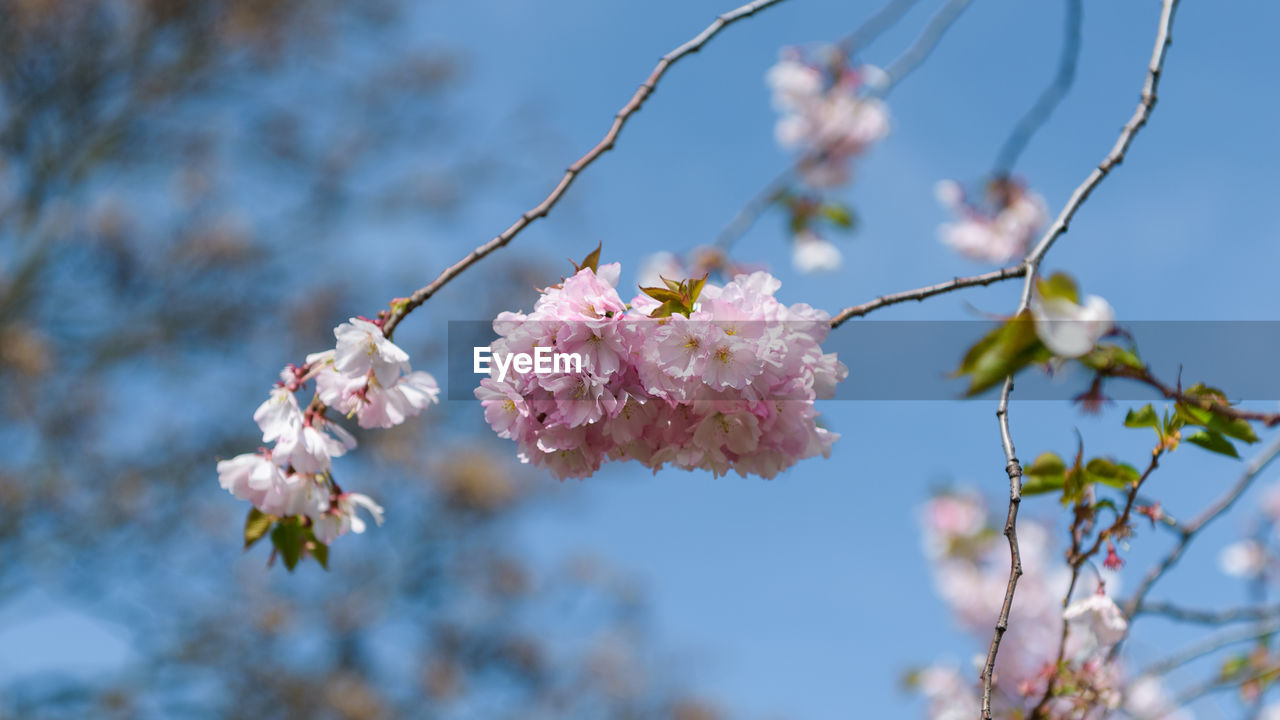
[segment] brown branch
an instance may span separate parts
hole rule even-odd
[[[1004,280],[1023,276],[1027,270],[1022,264],[970,277],[958,277],[942,283],[907,291],[883,295],[863,304],[847,307],[832,318],[831,323],[832,328],[836,328],[851,318],[864,316],[875,310],[888,306],[914,300],[921,301],[929,297],[968,287],[989,285]]]
[[[1280,412],[1268,412],[1244,410],[1223,403],[1211,396],[1184,393],[1179,387],[1170,386],[1158,379],[1145,367],[1141,370],[1128,366],[1106,366],[1098,371],[1100,375],[1129,379],[1145,384],[1154,389],[1166,398],[1187,405],[1200,408],[1226,418],[1264,423],[1268,427],[1273,427],[1280,423]]]
[[[402,319],[427,300],[455,277],[491,253],[507,244],[531,223],[549,213],[584,169],[612,148],[623,127],[631,116],[636,113],[655,90],[658,82],[671,66],[685,56],[697,52],[712,38],[727,26],[784,0],[755,0],[734,10],[721,15],[698,35],[662,57],[649,76],[615,117],[608,131],[599,143],[567,169],[557,185],[543,201],[523,214],[504,231],[487,242],[477,247],[456,263],[443,271],[434,281],[415,291],[406,299],[396,304],[386,319],[383,333],[389,338]]]
[[[1004,533],[1010,547],[1010,571],[1004,598],[996,624],[981,678],[983,682],[982,711],[982,720],[991,720],[991,697],[995,666],[1000,644],[1006,631],[1018,580],[1023,573],[1016,529],[1017,514],[1020,506],[1023,470],[1016,456],[1008,421],[1008,401],[1013,388],[1013,379],[1010,375],[1005,381],[997,411],[997,415],[1006,462],[1005,470],[1009,480],[1009,502]]]
[[[1137,133],[1146,123],[1157,100],[1156,92],[1170,42],[1170,33],[1178,0],[1163,0],[1154,48],[1139,104],[1109,153],[1073,193],[1053,224],[1024,260],[1025,276],[1022,296],[1018,312],[1029,308],[1036,274],[1043,258],[1057,238],[1066,232],[1075,213],[1092,192],[1116,165],[1120,164]],[[1016,535],[1016,517],[1021,498],[1021,484],[1022,468],[1016,457],[1009,428],[1008,403],[1014,380],[1011,376],[1006,378],[997,411],[1010,486],[1010,501],[1005,535],[1010,539],[1011,568],[1001,612],[997,620],[982,677],[983,685],[982,720],[991,720],[991,695],[995,663],[1001,639],[1007,629],[1009,613],[1022,570]]]

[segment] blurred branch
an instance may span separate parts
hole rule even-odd
[[[623,108],[617,113],[609,130],[601,141],[586,154],[568,168],[557,185],[541,203],[523,214],[509,227],[491,240],[477,247],[462,259],[442,272],[434,281],[412,293],[404,302],[398,303],[386,319],[383,332],[390,338],[401,320],[433,295],[453,278],[491,253],[507,244],[536,219],[546,216],[565,194],[580,172],[613,147],[615,142],[627,120],[640,109],[646,100],[655,90],[658,82],[671,66],[687,55],[697,52],[712,38],[728,26],[784,0],[755,0],[734,10],[721,15],[698,35],[662,57],[649,76]]]
[[[863,304],[847,307],[832,318],[831,323],[832,328],[836,328],[851,318],[864,316],[880,308],[913,300],[922,301],[929,297],[969,287],[988,285],[1005,280],[1023,276],[1027,270],[1022,264],[974,276],[958,277],[949,281],[917,289],[884,295]]]
[[[1153,677],[1165,674],[1195,660],[1234,644],[1251,641],[1280,631],[1280,623],[1274,622],[1262,626],[1224,631],[1204,639],[1144,669],[1138,677]]]
[[[1138,132],[1146,123],[1157,100],[1156,90],[1170,43],[1170,33],[1178,0],[1163,0],[1154,47],[1139,104],[1109,153],[1072,195],[1054,223],[1024,260],[1025,276],[1022,296],[1017,313],[1029,309],[1036,275],[1041,261],[1056,239],[1066,232],[1076,211],[1114,167],[1123,161],[1126,152]],[[1007,629],[1009,613],[1022,569],[1016,534],[1016,518],[1021,499],[1022,468],[1017,458],[1011,436],[1008,417],[1009,398],[1013,388],[1013,379],[1011,375],[1005,380],[997,410],[997,415],[1010,485],[1010,498],[1005,533],[1010,545],[1011,567],[1002,608],[996,623],[983,674],[982,720],[991,720],[991,695],[996,660],[1001,640]]]
[[[840,40],[838,45],[848,56],[858,52],[901,19],[906,12],[919,2],[919,0],[891,0],[854,31]]]
[[[921,65],[936,48],[945,34],[952,26],[967,7],[972,0],[949,0],[935,14],[911,46],[885,69],[886,81],[880,95],[887,96],[890,90]]]
[[[1002,146],[998,154],[993,171],[993,176],[1002,177],[1010,172],[1030,140],[1049,118],[1060,102],[1069,91],[1074,81],[1079,54],[1081,38],[1082,0],[1066,0],[1067,8],[1063,43],[1057,71],[1049,86],[1044,89],[1034,105],[1020,120]]]
[[[1185,608],[1168,602],[1145,602],[1136,609],[1135,614],[1146,614],[1162,616],[1181,622],[1210,625],[1219,625],[1240,622],[1259,621],[1280,618],[1280,605],[1266,606],[1249,606],[1213,611]]]

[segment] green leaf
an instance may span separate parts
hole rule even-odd
[[[1189,442],[1214,452],[1239,459],[1238,453],[1233,444],[1223,435],[1217,431],[1205,430],[1194,433],[1188,437],[1184,437],[1184,441]]]
[[[271,534],[271,539],[274,546],[279,553],[287,569],[291,571],[296,567],[301,554],[303,543],[303,530],[296,519],[290,518],[278,523]]]
[[[1145,366],[1134,350],[1109,343],[1100,343],[1095,348],[1085,355],[1079,358],[1079,362],[1092,369],[1101,371],[1109,368],[1122,367],[1128,367],[1138,371],[1143,371]]]
[[[1130,465],[1119,463],[1103,458],[1094,458],[1087,463],[1084,469],[1086,482],[1093,483],[1100,483],[1119,489],[1125,489],[1131,486],[1141,478],[1140,473]]]
[[[664,288],[648,287],[641,287],[640,290],[650,297],[663,303],[672,302],[680,303],[683,302],[683,297],[679,292]]]
[[[1041,494],[1063,489],[1066,478],[1066,466],[1060,457],[1052,452],[1044,452],[1036,458],[1034,462],[1024,470],[1023,494],[1028,495]]]
[[[308,553],[327,571],[329,568],[328,563],[329,547],[322,543],[312,537],[307,547]]]
[[[1052,355],[1038,338],[1029,311],[1024,311],[990,332],[968,350],[956,375],[970,375],[970,385],[965,395],[972,396],[982,392],[1033,363],[1047,361]]]
[[[1152,405],[1148,404],[1136,411],[1130,409],[1127,413],[1124,422],[1125,427],[1136,428],[1148,427],[1158,429],[1159,423],[1159,419]]]
[[[1214,416],[1212,412],[1194,406],[1186,403],[1175,403],[1175,417],[1181,419],[1184,424],[1205,427],[1213,420]]]
[[[1067,274],[1060,272],[1045,278],[1040,278],[1037,282],[1037,287],[1042,297],[1046,299],[1066,299],[1073,303],[1079,304],[1079,296],[1077,287],[1073,279]]]
[[[1192,396],[1211,398],[1224,405],[1230,404],[1224,391],[1214,387],[1208,386],[1202,383],[1198,383],[1185,390],[1184,394]]]
[[[265,535],[277,518],[274,516],[263,513],[256,508],[251,508],[246,519],[244,530],[244,548],[248,549]]]
[[[835,225],[843,229],[850,230],[854,228],[856,224],[856,217],[849,207],[836,203],[828,203],[821,206],[820,212],[827,219]]]
[[[1207,429],[1219,432],[1226,436],[1240,440],[1250,444],[1257,442],[1258,438],[1252,426],[1248,421],[1238,418],[1228,418],[1220,415],[1214,414],[1207,425]]]

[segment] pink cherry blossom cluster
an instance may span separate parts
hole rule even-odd
[[[949,179],[939,182],[936,188],[936,195],[941,205],[958,216],[958,221],[941,224],[938,232],[942,242],[968,257],[985,262],[1004,263],[1023,256],[1029,248],[1032,239],[1048,219],[1046,205],[1042,197],[1028,189],[1021,181],[1010,178],[999,178],[988,184],[987,191],[988,201],[984,203],[971,202],[958,182]]]
[[[380,525],[384,509],[364,494],[342,491],[331,475],[331,461],[357,446],[355,438],[329,416],[334,412],[355,418],[361,428],[390,428],[438,400],[439,388],[429,373],[412,371],[407,353],[385,337],[379,323],[355,317],[335,328],[336,348],[308,356],[304,366],[287,366],[267,399],[253,415],[270,447],[217,463],[220,485],[236,497],[248,501],[263,513],[281,518],[292,516],[307,518],[316,540],[326,545],[347,532],[363,533],[365,523],[355,512],[363,507]],[[317,394],[304,409],[297,400],[297,392],[314,379]]]
[[[656,471],[666,465],[772,478],[801,459],[828,453],[838,435],[816,425],[815,398],[829,398],[848,370],[833,354],[823,354],[821,344],[829,332],[829,315],[802,304],[785,306],[773,297],[780,283],[765,271],[739,276],[722,287],[706,284],[688,316],[648,317],[661,303],[644,294],[625,304],[615,289],[621,268],[617,263],[581,270],[558,286],[546,289],[530,314],[503,312],[493,323],[499,338],[490,345],[494,358],[542,347],[582,356],[582,371],[492,375],[474,392],[484,406],[486,420],[501,437],[516,440],[522,461],[547,467],[557,478],[590,477],[605,460],[635,460]]]
[[[883,83],[884,72],[870,65],[851,67],[845,54],[836,47],[822,47],[808,54],[797,48],[784,48],[778,63],[766,73],[766,82],[772,90],[772,104],[781,114],[775,128],[776,139],[783,147],[802,150],[806,154],[800,169],[802,178],[812,187],[819,188],[839,186],[849,182],[851,161],[889,133],[888,112],[884,102],[864,92]]]
[[[1159,682],[1151,678],[1127,679],[1122,663],[1108,658],[1110,651],[1127,633],[1128,622],[1115,602],[1101,590],[1116,588],[1119,579],[1106,572],[1106,582],[1062,610],[1062,600],[1071,582],[1068,568],[1053,561],[1057,554],[1050,545],[1048,528],[1025,519],[1018,524],[1018,538],[1025,574],[1018,583],[1017,602],[1012,606],[1008,633],[1003,640],[997,662],[993,695],[993,717],[1009,720],[1026,717],[1041,700],[1054,669],[1063,622],[1071,625],[1064,657],[1066,665],[1062,679],[1076,690],[1050,699],[1043,711],[1051,720],[1084,717],[1102,707],[1121,718],[1187,720],[1191,716],[1173,707]],[[992,526],[981,499],[971,491],[955,491],[933,497],[922,511],[924,547],[931,564],[937,591],[955,614],[961,626],[987,643],[1003,598],[1008,576],[1008,553],[1001,534]],[[930,720],[970,719],[979,705],[982,687],[979,675],[986,655],[975,656],[972,667],[962,669],[948,664],[936,664],[912,674],[913,686],[925,696]]]

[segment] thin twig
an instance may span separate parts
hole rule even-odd
[[[1178,0],[1163,0],[1155,44],[1138,106],[1109,153],[1074,192],[1053,224],[1024,260],[1025,272],[1023,291],[1018,313],[1030,307],[1035,278],[1041,261],[1056,239],[1066,232],[1076,211],[1114,167],[1123,161],[1126,152],[1138,132],[1146,123],[1157,100],[1156,91],[1169,45],[1171,28]],[[1006,378],[1001,394],[997,414],[1010,484],[1010,501],[1005,533],[1009,540],[1011,559],[1011,568],[1001,612],[997,620],[982,677],[983,685],[982,720],[991,720],[991,695],[995,664],[1001,640],[1007,628],[1009,613],[1022,569],[1016,534],[1016,517],[1021,498],[1022,469],[1016,455],[1009,428],[1008,404],[1014,381],[1011,376]]]
[[[1063,44],[1056,72],[1049,86],[1044,89],[1036,102],[1019,121],[1001,147],[994,166],[993,175],[1000,177],[1008,174],[1014,166],[1030,140],[1048,119],[1074,83],[1081,41],[1082,9],[1083,0],[1067,0],[1067,4]]]
[[[912,290],[884,295],[863,304],[847,307],[832,318],[831,323],[832,328],[838,327],[850,318],[864,316],[880,308],[913,300],[922,301],[929,297],[968,287],[991,285],[996,282],[1024,276],[1026,269],[1024,265],[1019,264],[999,270],[973,276],[955,278],[945,282]]]
[[[1054,242],[1069,229],[1070,223],[1076,212],[1093,191],[1114,168],[1122,163],[1129,148],[1140,129],[1146,124],[1157,101],[1157,89],[1171,40],[1170,31],[1179,0],[1163,0],[1160,22],[1154,50],[1148,68],[1146,78],[1139,103],[1130,119],[1125,125],[1113,148],[1083,183],[1074,192],[1053,224],[1028,256],[1027,263],[1037,265]]]
[[[390,337],[401,320],[428,299],[452,279],[486,256],[507,244],[536,219],[543,217],[557,204],[581,171],[612,148],[627,120],[641,108],[669,67],[685,56],[697,52],[712,38],[727,26],[784,0],[755,0],[734,10],[721,15],[699,34],[662,57],[652,72],[627,103],[616,115],[607,133],[599,143],[569,167],[553,190],[542,202],[523,214],[503,232],[474,249],[459,261],[445,270],[429,284],[415,291],[406,299],[396,304],[384,323],[384,334]]]
[[[1221,625],[1233,623],[1280,619],[1280,605],[1260,606],[1248,606],[1214,611],[1186,608],[1170,603],[1157,601],[1143,602],[1136,610],[1136,614],[1158,615],[1180,622],[1208,625]]]

